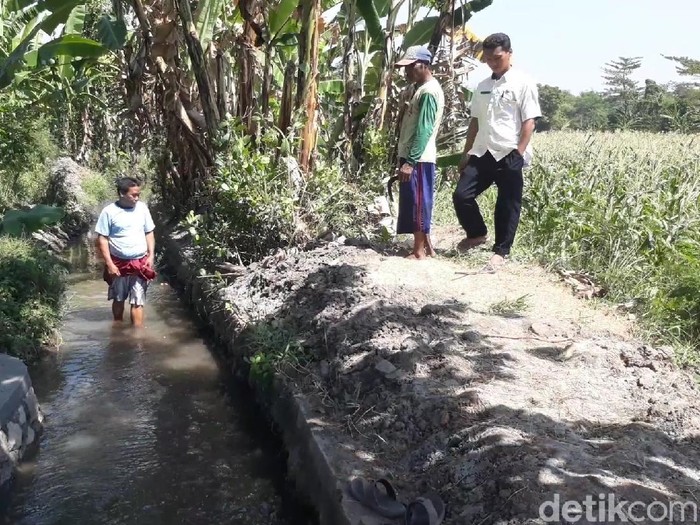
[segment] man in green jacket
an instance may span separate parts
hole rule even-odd
[[[406,79],[416,84],[415,92],[408,104],[401,125],[398,149],[399,162],[398,177],[400,182],[399,203],[399,212],[397,220],[397,234],[413,233],[414,237],[413,251],[407,258],[422,259],[434,255],[429,237],[431,225],[437,155],[436,139],[444,111],[444,93],[439,83],[433,76],[431,70],[432,55],[427,48],[413,45],[395,65],[406,69]]]

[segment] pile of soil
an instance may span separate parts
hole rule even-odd
[[[495,275],[475,273],[479,257],[413,261],[373,248],[330,243],[310,251],[279,254],[252,265],[220,291],[240,332],[252,334],[261,326],[292,335],[301,347],[279,370],[310,405],[317,421],[333,434],[343,452],[343,464],[333,465],[341,476],[388,477],[405,502],[429,490],[437,490],[449,506],[445,524],[507,524],[544,523],[542,505],[555,500],[584,502],[587,497],[614,494],[616,501],[663,502],[673,501],[695,502],[700,492],[700,396],[692,375],[676,368],[670,349],[656,348],[630,338],[632,327],[611,309],[579,300],[556,277],[540,269],[512,263]],[[584,515],[579,523],[601,522]]]

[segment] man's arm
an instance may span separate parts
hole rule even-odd
[[[147,250],[148,248],[147,257],[147,262],[149,266],[153,267],[154,263],[155,247],[155,238],[154,233],[155,232],[151,231],[146,234]]]
[[[119,276],[120,274],[119,270],[113,262],[111,258],[111,255],[109,250],[108,237],[107,237],[99,233],[96,242],[96,246],[100,254],[105,262],[109,274]]]
[[[479,127],[477,118],[473,117],[470,121],[467,132],[467,136],[462,158],[459,165],[458,170],[461,174],[468,162],[469,156],[468,152],[472,149],[473,145],[478,133]]]
[[[522,94],[521,99],[520,115],[522,123],[517,149],[521,155],[523,155],[531,139],[534,132],[537,118],[541,117],[541,110],[540,106],[537,86],[533,83],[525,84]]]
[[[419,114],[417,122],[417,126],[408,155],[407,162],[410,166],[415,166],[424,152],[434,130],[438,107],[436,98],[432,95],[426,93],[420,98],[419,105]]]
[[[521,131],[517,148],[520,154],[524,155],[526,149],[531,139],[535,129],[536,123],[535,118],[529,119],[522,123]]]

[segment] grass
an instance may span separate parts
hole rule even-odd
[[[492,304],[489,308],[489,313],[505,317],[517,317],[529,308],[527,300],[530,295],[526,294],[515,299],[506,299]]]
[[[60,316],[61,297],[64,290],[64,269],[57,259],[47,252],[26,240],[0,236],[0,351],[20,358],[28,362],[35,360],[40,355],[42,347],[53,339]]]
[[[522,219],[513,253],[515,257],[540,263],[550,268],[562,268],[589,272],[610,291],[606,299],[616,303],[634,301],[639,319],[648,336],[683,349],[678,355],[681,362],[688,364],[698,361],[700,342],[700,136],[627,132],[618,133],[552,132],[539,134],[534,139],[535,161],[525,175],[525,190]],[[455,223],[451,200],[451,186],[443,186],[438,193],[435,214],[436,223]],[[492,188],[478,200],[488,224],[492,222],[496,190]]]

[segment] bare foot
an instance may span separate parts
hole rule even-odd
[[[491,258],[489,264],[490,264],[494,267],[499,267],[505,264],[505,259],[502,255],[494,254]]]
[[[426,259],[426,255],[425,254],[417,253],[411,253],[405,257],[405,259],[414,260],[422,260]]]
[[[431,239],[429,234],[426,234],[426,249],[425,249],[427,257],[435,257],[436,253],[433,247]]]
[[[480,273],[496,273],[506,262],[504,257],[495,253],[491,258],[489,262],[480,270]]]

